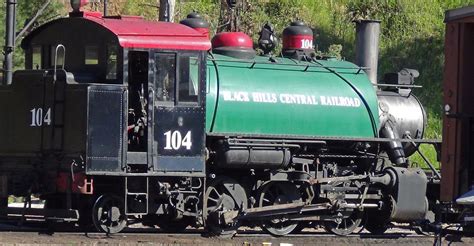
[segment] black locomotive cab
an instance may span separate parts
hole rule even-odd
[[[34,30],[22,41],[22,47],[25,51],[25,70],[15,72],[12,85],[0,87],[0,114],[9,116],[0,122],[0,150],[0,170],[4,173],[46,173],[53,184],[47,187],[49,193],[66,191],[63,180],[55,181],[60,177],[69,175],[57,173],[58,167],[62,170],[70,170],[73,162],[74,173],[89,176],[177,175],[194,176],[204,176],[205,148],[205,55],[211,44],[207,36],[188,27],[178,24],[146,21],[138,17],[104,17],[98,13],[76,12],[69,17],[52,21]],[[11,186],[10,194],[25,195],[30,188],[26,185],[15,189]],[[92,193],[92,190],[76,190],[79,193]],[[17,166],[2,164],[22,162]],[[33,165],[27,163],[42,163]]]
[[[160,40],[168,38],[161,29],[168,29],[173,25],[184,28],[180,25],[147,22],[137,17],[103,17],[95,13],[73,13],[70,18],[60,19],[37,29],[23,41],[23,47],[26,51],[26,68],[32,70],[53,70],[54,74],[60,73],[64,74],[65,81],[54,81],[55,85],[64,83],[64,88],[84,88],[87,96],[83,98],[88,110],[82,114],[85,118],[82,131],[87,137],[83,145],[86,158],[87,174],[178,172],[204,172],[204,133],[205,77],[204,68],[205,50],[196,49],[196,43],[203,42],[202,34],[185,27],[187,32],[193,32],[195,40],[184,46],[178,35],[172,40]],[[124,26],[135,30],[124,30]],[[189,36],[185,33],[180,35]]]

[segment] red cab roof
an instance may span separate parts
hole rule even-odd
[[[128,16],[108,17],[102,17],[102,15],[85,13],[83,18],[96,22],[114,33],[118,38],[120,45],[125,48],[155,48],[166,49],[189,50],[209,50],[211,46],[209,39],[204,35],[189,27],[179,24],[167,22],[157,22],[147,21],[139,17]]]
[[[117,38],[121,47],[126,48],[151,48],[177,50],[201,50],[205,51],[211,49],[211,44],[209,38],[201,33],[189,27],[176,23],[147,21],[140,17],[132,16],[123,16],[103,17],[101,13],[93,12],[82,12],[78,13],[71,13],[71,17],[66,19],[71,19],[80,18],[97,24],[113,33]],[[56,21],[53,21],[33,31],[29,36],[34,36],[35,32],[45,28]]]

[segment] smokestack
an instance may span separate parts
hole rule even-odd
[[[15,46],[15,35],[16,13],[16,8],[17,0],[6,0],[6,22],[5,20],[6,26],[5,33],[4,62],[3,66],[4,72],[4,82],[3,80],[4,85],[12,84],[13,66],[13,54]]]
[[[369,68],[366,72],[370,80],[373,84],[377,84],[378,59],[379,55],[379,47],[380,25],[380,21],[376,20],[360,20],[356,22],[356,64],[361,67],[365,67]]]

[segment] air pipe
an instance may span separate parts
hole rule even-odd
[[[406,167],[408,163],[402,143],[399,141],[393,140],[395,141],[389,141],[387,144],[388,155],[391,162],[400,167]],[[390,122],[392,121],[387,121],[382,127],[380,132],[382,137],[390,139],[400,139],[400,137],[397,130],[395,129],[396,127],[395,123]]]

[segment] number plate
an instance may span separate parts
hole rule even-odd
[[[40,126],[46,125],[50,126],[52,123],[51,107],[46,110],[46,113],[44,113],[45,111],[41,108],[32,108],[34,109],[30,110],[31,114],[31,122],[30,126],[33,127],[42,127]]]

